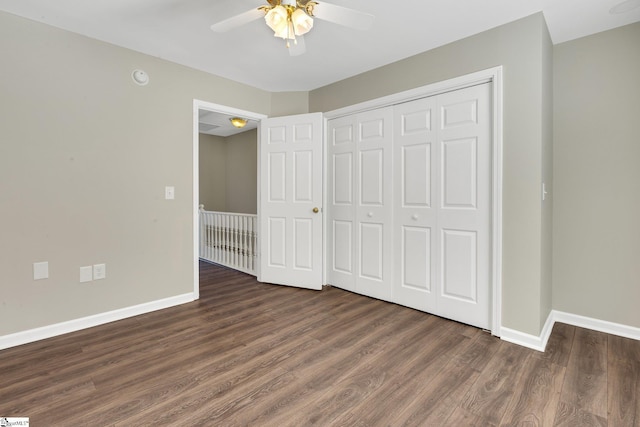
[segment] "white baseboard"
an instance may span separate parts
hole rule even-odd
[[[558,322],[593,330],[609,334],[637,340],[640,340],[640,328],[630,326],[611,322],[587,317],[568,313],[554,310],[552,313],[554,318],[554,322]]]
[[[500,338],[506,341],[539,351],[544,352],[554,325],[557,322],[568,324],[574,326],[602,332],[609,334],[637,340],[640,340],[640,328],[615,323],[611,322],[563,312],[552,309],[539,336],[532,335],[508,328],[502,327]]]
[[[191,293],[190,293],[167,298],[111,311],[73,320],[37,328],[3,336],[0,336],[0,350],[21,345],[56,336],[85,329],[103,324],[175,306],[194,301],[194,295]]]
[[[84,329],[175,306],[194,301],[194,296],[191,292],[181,295],[86,317],[7,335],[0,337],[0,350]],[[640,340],[640,328],[615,323],[573,314],[552,310],[547,319],[539,336],[528,334],[512,329],[504,327],[500,328],[500,339],[539,351],[544,352],[554,324],[558,322],[632,339]]]
[[[539,336],[531,335],[515,330],[503,327],[501,329],[501,339],[512,343],[536,350],[542,352],[544,352],[554,324],[553,310],[549,315],[545,323]]]

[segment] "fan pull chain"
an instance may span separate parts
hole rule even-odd
[[[287,25],[287,30],[286,47],[290,49],[290,39],[291,41],[292,39],[297,46],[297,40],[295,36],[295,33],[293,29],[293,24],[291,18],[291,12],[292,11],[288,10]]]

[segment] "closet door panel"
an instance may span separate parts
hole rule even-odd
[[[352,276],[354,272],[353,267],[353,254],[354,248],[352,236],[354,235],[353,229],[353,221],[333,220],[331,226],[331,240],[334,242],[332,246],[332,253],[330,257],[330,261],[334,271],[340,273]]]
[[[442,264],[442,293],[444,297],[467,301],[473,303],[477,302],[478,281],[477,270],[477,233],[473,231],[455,230],[448,230],[442,230],[441,244]]]
[[[431,249],[431,229],[427,227],[402,226],[401,251],[400,255],[402,264],[400,267],[402,283],[400,283],[403,288],[420,292],[431,292],[431,260],[432,256]]]
[[[359,267],[356,282],[356,292],[384,300],[392,300],[393,237],[392,216],[393,212],[392,191],[393,174],[392,153],[393,136],[392,127],[392,107],[357,114],[358,129],[356,178],[357,198],[356,214],[357,228],[357,246]]]
[[[440,149],[440,173],[438,177],[440,196],[438,200],[438,234],[440,241],[438,275],[438,305],[436,314],[486,329],[490,328],[490,274],[491,168],[491,114],[489,98],[490,83],[443,94],[438,96],[439,121],[438,142]]]
[[[433,179],[438,173],[438,147],[435,143],[435,134],[436,103],[434,98],[426,98],[394,106],[394,191],[396,195],[394,206],[394,254],[395,274],[393,286],[393,296],[394,302],[424,311],[433,312],[436,308],[436,295],[433,289],[435,278],[435,257],[437,253],[436,212],[433,205],[438,195],[438,186],[434,184]]]
[[[425,142],[424,143],[408,144],[401,146],[399,150],[400,160],[399,169],[400,173],[398,178],[402,180],[401,185],[401,203],[402,207],[411,208],[429,208],[431,205],[431,143]]]
[[[385,161],[383,148],[377,149],[369,149],[360,151],[359,155],[360,165],[360,206],[370,206],[383,207],[384,203],[384,199],[383,182]]]
[[[355,185],[356,169],[356,151],[358,127],[354,116],[330,120],[327,125],[327,187],[328,191],[327,198],[328,203],[327,222],[327,283],[347,290],[354,291],[358,265],[358,260],[355,254],[357,245],[355,243],[357,225],[355,220],[356,210],[356,189]]]
[[[384,254],[383,241],[384,225],[379,223],[374,223],[360,222],[360,239],[358,243],[360,248],[360,277],[378,282],[379,288],[383,283],[383,262]]]
[[[333,175],[332,176],[333,180],[332,191],[332,203],[336,206],[343,206],[348,207],[353,206],[353,196],[354,192],[353,187],[353,152],[344,152],[342,153],[337,153],[332,156]]]
[[[477,152],[477,138],[473,138],[469,138],[445,140],[442,143],[442,164],[441,193],[442,197],[441,206],[445,209],[477,209],[477,194],[478,182],[477,165],[478,161]]]

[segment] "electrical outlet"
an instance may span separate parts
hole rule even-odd
[[[34,280],[48,279],[49,275],[48,266],[48,262],[38,262],[33,264],[33,274]]]
[[[175,188],[172,186],[166,186],[165,189],[165,199],[167,200],[171,200],[175,199]]]
[[[93,280],[98,280],[107,278],[106,277],[106,264],[96,264],[94,265],[93,266]]]
[[[79,278],[81,283],[89,282],[93,280],[93,267],[91,266],[83,266],[85,267],[80,267],[80,273]]]

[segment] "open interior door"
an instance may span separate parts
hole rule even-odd
[[[265,119],[261,120],[259,144],[259,201],[258,205],[260,253],[258,281],[320,290],[322,286],[323,241],[322,184],[322,113],[300,115]]]

